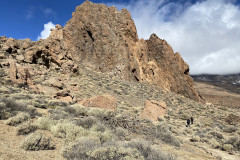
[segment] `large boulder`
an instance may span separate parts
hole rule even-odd
[[[91,107],[104,109],[109,110],[116,110],[117,105],[117,101],[116,100],[113,96],[107,94],[101,95],[95,97],[89,98],[78,103],[86,107]]]
[[[163,102],[159,102],[154,100],[148,100],[146,101],[145,102],[145,106],[141,114],[140,115],[141,119],[142,118],[148,119],[154,121],[158,121],[158,118],[163,118],[167,111],[167,107],[166,103],[162,101]]]

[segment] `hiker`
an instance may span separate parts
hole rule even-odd
[[[192,126],[194,120],[192,116],[190,119],[191,123]]]
[[[187,123],[186,127],[190,127],[190,119],[187,119]]]

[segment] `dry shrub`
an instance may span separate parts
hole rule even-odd
[[[7,119],[14,116],[18,114],[18,112],[23,112],[27,113],[32,117],[34,117],[40,115],[36,110],[35,108],[29,107],[22,103],[17,103],[14,99],[10,98],[0,98],[0,120],[5,119]]]
[[[223,135],[219,132],[213,131],[208,133],[210,134],[208,135],[211,135],[216,138],[219,139],[224,139]]]
[[[215,148],[220,148],[221,146],[221,145],[215,138],[211,138],[208,142],[209,144]]]
[[[140,154],[136,149],[128,148],[124,148],[120,146],[116,143],[101,144],[99,140],[95,138],[89,137],[82,137],[79,141],[65,148],[63,152],[63,157],[69,160],[77,159],[92,160],[96,159],[99,160],[107,160],[105,159],[112,160],[118,159],[121,160],[126,159],[139,160],[143,160],[143,158]]]
[[[129,142],[123,147],[128,147],[137,149],[144,158],[146,160],[174,160],[177,158],[174,155],[165,153],[159,148],[155,146],[152,146],[150,142],[142,140],[134,140]]]
[[[65,111],[63,107],[57,107],[57,108],[50,110],[49,113],[51,113],[51,118],[55,120],[70,119],[72,119],[74,116]]]
[[[233,136],[235,137],[231,137],[224,143],[227,144],[231,144],[233,147],[233,149],[240,151],[240,138],[237,136]]]
[[[77,124],[75,125],[82,126],[84,128],[89,129],[90,128],[95,124],[96,124],[97,121],[95,117],[91,116],[87,117],[84,117],[80,119],[77,119],[75,123]]]
[[[25,135],[36,131],[37,130],[37,126],[33,124],[29,121],[28,122],[21,124],[23,125],[18,126],[17,131],[17,135]]]
[[[237,127],[230,125],[232,126],[228,126],[223,129],[224,132],[232,133],[237,131],[238,130]]]
[[[91,131],[90,129],[89,136],[100,138],[99,139],[101,143],[104,143],[112,140],[114,136],[113,135],[109,130],[107,130],[104,132],[99,132]]]
[[[170,130],[170,126],[166,125],[168,124],[162,123],[154,127],[151,131],[151,136],[159,139],[164,142],[168,144],[172,144],[171,145],[179,147],[181,144],[179,140],[177,138]]]
[[[129,133],[128,130],[125,129],[120,127],[117,127],[115,131],[115,135],[121,140],[125,140],[130,138],[128,138]]]
[[[65,138],[70,141],[73,141],[80,137],[85,136],[89,134],[89,132],[83,128],[79,126],[77,126],[71,123],[71,122],[64,121],[59,123],[58,123],[54,126],[51,128],[51,132],[55,135],[54,136],[61,138]]]
[[[9,118],[6,122],[7,125],[16,126],[23,122],[28,121],[26,120],[30,119],[30,115],[27,113],[19,112],[16,116]]]
[[[27,110],[25,108],[25,106],[23,106],[23,104],[16,103],[15,100],[14,100],[10,98],[0,98],[0,102],[3,102],[1,103],[0,104],[0,119],[7,119],[13,116],[17,115],[18,111],[23,111]]]
[[[94,124],[91,128],[91,130],[99,132],[104,132],[106,130],[106,126],[104,124],[97,122],[99,123]]]
[[[230,144],[224,144],[222,148],[223,150],[228,151],[233,149],[233,146]]]
[[[127,148],[111,146],[106,146],[108,147],[102,147],[98,148],[93,151],[89,153],[89,159],[104,160],[124,160],[128,159],[135,160],[144,160],[143,155],[142,157],[137,149]]]
[[[20,146],[22,146],[20,147],[26,150],[31,150],[35,151],[40,150],[50,150],[54,149],[54,145],[51,143],[51,139],[49,137],[45,137],[42,133],[38,132],[34,132],[36,133],[33,133],[27,136],[23,142],[22,142]]]
[[[44,130],[49,130],[49,132],[54,124],[55,126],[56,122],[55,121],[49,118],[45,117],[41,117],[37,119],[34,123],[35,126],[36,124],[37,128]]]
[[[64,148],[63,153],[63,157],[69,160],[78,159],[83,159],[87,160],[88,156],[87,153],[90,151],[94,150],[95,148],[100,146],[101,144],[99,140],[99,139],[91,137],[83,137],[78,140],[78,141],[74,143],[70,143],[67,147]]]
[[[198,142],[202,139],[198,136],[194,136],[189,140],[192,142]]]

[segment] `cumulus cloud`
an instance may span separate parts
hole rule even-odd
[[[37,40],[41,39],[45,39],[48,38],[51,32],[52,31],[50,30],[55,28],[55,24],[54,24],[51,22],[46,23],[48,24],[44,24],[44,28],[41,32],[37,39]]]
[[[131,1],[127,4],[108,4],[117,6],[117,8],[127,8],[131,13],[136,25],[138,32],[140,38],[148,39],[151,33],[156,33],[161,39],[166,39],[173,48],[175,52],[180,52],[184,59],[190,66],[190,74],[197,74],[205,73],[212,74],[228,74],[240,72],[240,17],[240,8],[236,5],[234,0],[202,0],[192,4],[191,1],[185,1],[147,0],[139,0],[137,1]]]

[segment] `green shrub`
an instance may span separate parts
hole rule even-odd
[[[223,150],[228,151],[233,149],[233,146],[230,144],[224,144],[223,146]]]
[[[83,137],[78,140],[78,141],[74,143],[70,143],[69,145],[64,148],[63,153],[63,157],[69,160],[80,159],[88,160],[87,159],[89,158],[88,153],[89,152],[90,152],[96,148],[100,147],[101,144],[98,138],[88,137]]]
[[[90,129],[89,136],[100,138],[99,139],[101,143],[104,143],[108,141],[110,141],[114,138],[113,137],[112,133],[108,130],[107,130],[104,132],[99,132],[91,131]]]
[[[7,125],[16,126],[21,123],[27,121],[29,118],[30,120],[30,115],[27,113],[19,112],[16,116],[9,118],[6,122]]]
[[[143,140],[134,140],[129,142],[123,146],[128,148],[128,147],[137,149],[144,158],[146,160],[174,160],[177,158],[171,154],[164,153],[161,149],[155,146],[152,146],[151,143]]]
[[[224,139],[223,135],[219,132],[213,131],[209,133],[211,135],[218,139]]]
[[[115,131],[115,135],[121,140],[125,140],[129,138],[128,137],[129,134],[128,130],[124,129],[120,127],[117,127]]]
[[[17,115],[18,111],[24,111],[25,109],[23,105],[21,104],[16,103],[15,100],[14,100],[10,98],[0,98],[0,102],[3,102],[1,103],[0,104],[0,119],[7,119],[13,116]]]
[[[81,137],[83,138],[79,139],[77,143],[71,144],[63,150],[63,157],[69,160],[75,159],[94,160],[117,160],[115,159],[124,160],[129,159],[136,160],[140,159],[139,160],[143,159],[143,158],[137,150],[138,149],[132,148],[124,148],[120,146],[116,143],[101,144],[99,140],[95,138],[89,137]]]
[[[221,145],[215,138],[211,138],[208,143],[215,148],[220,148],[221,146]]]
[[[36,131],[37,130],[37,126],[31,123],[31,122],[28,122],[24,123],[22,125],[18,126],[17,131],[17,135],[25,135]]]
[[[49,118],[45,117],[41,117],[37,119],[34,123],[35,126],[36,124],[37,128],[44,130],[49,130],[50,131],[52,127],[56,122],[53,120]]]
[[[127,159],[136,160],[144,160],[143,155],[142,157],[137,149],[128,148],[118,147],[110,146],[106,146],[108,147],[102,147],[98,148],[93,151],[89,153],[89,159],[104,160],[129,160]]]
[[[90,117],[86,117],[79,119],[76,120],[76,125],[81,126],[84,128],[88,129],[92,127],[97,121],[96,118],[92,117],[94,116],[88,116]]]
[[[181,144],[180,142],[173,133],[169,130],[169,126],[168,126],[164,123],[160,123],[162,124],[159,124],[152,129],[151,132],[151,136],[152,136],[159,139],[164,142],[168,144],[172,144],[171,145],[179,147]]]
[[[227,144],[231,144],[235,150],[236,150],[240,151],[240,138],[237,136],[233,136],[235,137],[231,137],[224,143]]]
[[[238,130],[237,127],[233,126],[228,126],[224,128],[223,131],[225,132],[232,133],[237,131]]]
[[[27,136],[23,142],[22,142],[20,146],[22,146],[20,147],[26,150],[31,150],[35,151],[40,150],[50,150],[54,149],[54,145],[51,143],[51,139],[49,137],[45,137],[42,133],[38,132],[34,132],[36,133],[33,133]]]
[[[189,140],[192,142],[198,142],[202,139],[198,136],[194,136]]]
[[[7,119],[14,116],[18,114],[18,112],[23,112],[27,113],[32,117],[36,117],[34,116],[40,115],[36,110],[36,109],[31,107],[27,107],[25,104],[21,103],[17,103],[14,99],[10,98],[0,98],[0,120],[3,119]]]
[[[91,130],[99,132],[104,132],[106,130],[106,126],[104,124],[100,123],[98,123],[94,124],[91,128]]]
[[[51,118],[55,120],[70,119],[72,119],[74,116],[71,115],[65,111],[64,112],[64,108],[62,107],[57,107],[57,108],[50,110],[49,113],[51,113]]]
[[[79,126],[77,126],[73,124],[70,122],[63,121],[63,122],[58,123],[54,126],[51,128],[51,132],[55,135],[54,136],[61,138],[65,138],[70,141],[73,141],[83,136],[85,136],[89,134],[89,132],[83,128]]]

